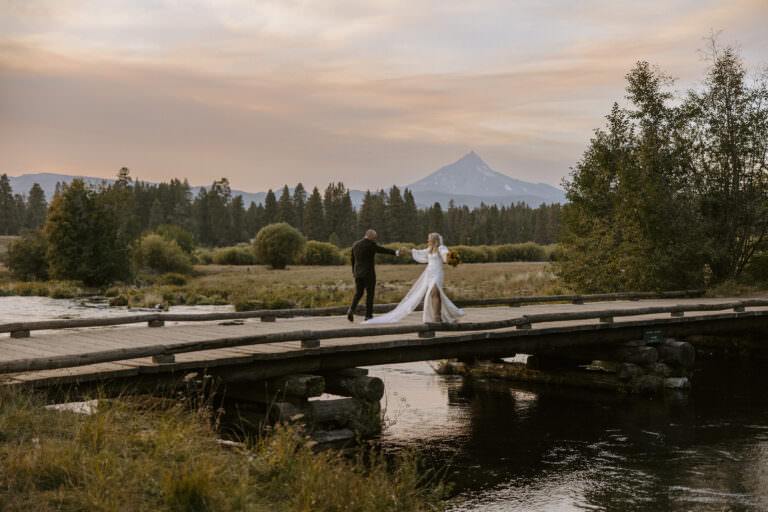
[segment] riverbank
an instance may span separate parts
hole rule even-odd
[[[4,390],[0,392],[0,500],[3,510],[157,510],[182,511],[233,510],[272,511],[411,511],[442,510],[446,488],[432,472],[424,470],[410,451],[388,460],[372,451],[350,456],[331,450],[317,452],[300,430],[283,426],[262,437],[249,440],[243,445],[227,446],[217,441],[215,412],[206,407],[186,408],[179,401],[137,397],[87,403],[80,411],[46,408],[36,397]]]
[[[354,283],[349,266],[292,266],[285,270],[274,270],[262,265],[239,266],[204,265],[195,267],[192,276],[183,276],[176,274],[139,276],[136,284],[119,284],[103,290],[89,290],[74,282],[13,282],[7,274],[0,273],[0,295],[47,296],[58,298],[70,298],[90,294],[102,294],[109,297],[112,304],[117,306],[150,307],[157,305],[234,305],[237,310],[272,308],[337,306],[348,304],[354,293]],[[456,300],[519,295],[545,295],[562,293],[563,289],[554,274],[551,264],[546,262],[468,263],[446,269],[446,291],[450,297]],[[382,303],[399,301],[424,269],[422,265],[377,265],[377,273],[380,284],[376,291],[376,301]]]

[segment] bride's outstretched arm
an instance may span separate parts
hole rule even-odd
[[[411,254],[414,260],[420,263],[428,263],[428,249],[424,249],[420,250],[416,249],[411,250]]]

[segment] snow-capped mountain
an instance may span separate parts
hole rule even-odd
[[[442,203],[453,196],[457,204],[467,204],[469,196],[480,199],[487,198],[485,204],[523,201],[533,206],[543,203],[565,202],[564,192],[556,187],[541,183],[531,183],[509,177],[490,168],[473,150],[457,161],[441,168],[426,177],[407,186],[414,194],[418,202],[423,203],[430,194],[434,195],[436,200]]]

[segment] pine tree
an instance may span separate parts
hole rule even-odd
[[[274,192],[270,188],[265,196],[264,205],[264,224],[267,225],[277,222],[278,216],[277,201]]]
[[[310,240],[321,241],[325,241],[328,235],[325,220],[322,198],[317,187],[314,187],[312,193],[307,201],[304,213],[303,225],[305,235]]]
[[[297,223],[296,221],[294,207],[290,192],[288,186],[284,185],[281,195],[277,203],[277,221],[286,223],[295,228]]]
[[[3,174],[0,178],[0,235],[16,235],[19,233],[18,214],[17,204],[13,194],[12,188],[7,174]]]
[[[44,227],[48,205],[45,198],[45,193],[38,183],[34,183],[30,190],[25,210],[25,216],[24,225],[26,229],[33,230]]]
[[[297,229],[303,233],[304,233],[303,223],[304,215],[304,210],[306,205],[307,195],[306,191],[302,183],[298,183],[294,189],[293,200],[293,206]]]

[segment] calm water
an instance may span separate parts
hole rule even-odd
[[[768,511],[768,374],[758,365],[745,364],[698,373],[690,395],[672,395],[656,400],[490,381],[468,384],[460,378],[437,376],[427,362],[370,368],[372,374],[385,380],[387,425],[381,441],[390,451],[412,446],[435,468],[446,472],[455,485],[450,511],[561,511],[586,510],[615,511]],[[103,310],[103,305],[51,299],[8,297],[0,299],[0,322],[34,318],[80,317],[125,314],[124,309]],[[223,307],[179,307],[173,311],[221,311]]]

